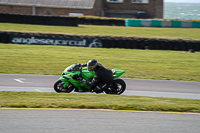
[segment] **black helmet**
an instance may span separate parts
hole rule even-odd
[[[88,61],[87,66],[88,71],[93,71],[97,68],[98,64],[97,60],[93,59],[92,59]]]

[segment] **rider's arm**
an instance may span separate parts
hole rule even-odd
[[[93,88],[94,87],[95,87],[100,80],[99,76],[98,76],[95,74],[92,81],[88,81],[85,83]]]
[[[87,85],[93,87],[91,88],[95,87],[100,80],[99,76],[98,76],[95,74],[92,81],[88,81],[84,79],[83,79],[81,76],[80,81],[86,83]]]

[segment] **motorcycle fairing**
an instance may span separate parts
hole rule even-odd
[[[81,91],[85,90],[83,89],[85,88],[90,91],[91,89],[91,87],[86,84],[79,81],[79,80],[72,78],[75,76],[80,75],[85,79],[89,81],[92,81],[93,77],[95,73],[94,71],[89,71],[88,72],[87,67],[82,68],[80,65],[81,64],[76,63],[68,67],[63,71],[62,76],[61,78],[60,76],[60,80],[64,83],[63,87],[65,88],[70,83],[81,92]],[[120,69],[112,69],[113,75],[113,79],[114,79],[122,75],[125,71]]]

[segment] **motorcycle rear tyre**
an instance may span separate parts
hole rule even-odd
[[[113,86],[115,90],[116,89],[116,91],[105,91],[106,94],[115,94],[119,95],[123,93],[125,91],[126,87],[126,83],[124,82],[125,81],[119,78],[116,79],[114,79],[112,85],[111,83],[112,88]],[[120,89],[119,87],[118,89],[118,85],[122,87]],[[115,88],[116,86],[117,88]]]

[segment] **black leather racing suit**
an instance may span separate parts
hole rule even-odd
[[[94,92],[98,93],[102,93],[106,87],[108,87],[113,81],[113,75],[112,71],[104,67],[100,64],[99,63],[95,71],[95,74],[92,81],[87,81],[86,83],[92,88]]]

